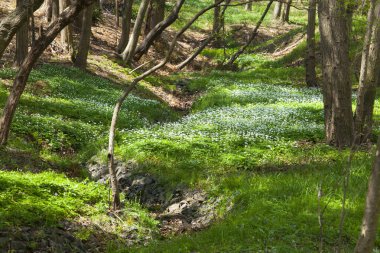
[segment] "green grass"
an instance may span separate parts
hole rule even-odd
[[[100,141],[104,143],[106,139],[114,105],[121,93],[121,87],[110,81],[88,74],[76,69],[55,65],[43,65],[32,72],[26,91],[23,95],[12,125],[10,143],[11,147],[26,149],[25,145],[29,145],[29,150],[35,150],[45,160],[63,161],[68,160],[78,162],[84,162],[105,146]],[[178,117],[169,108],[156,100],[145,99],[132,95],[127,98],[121,111],[118,123],[118,129],[124,130],[146,126],[156,122],[172,120]],[[15,73],[9,69],[1,69],[0,76],[3,80],[12,79]],[[7,90],[4,86],[0,86],[0,104],[4,104],[7,94]],[[16,146],[23,143],[22,147]]]

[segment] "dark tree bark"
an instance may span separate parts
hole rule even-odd
[[[74,19],[86,5],[92,4],[95,0],[79,0],[63,12],[61,14],[58,19],[51,24],[41,38],[38,39],[35,44],[28,53],[25,59],[20,67],[13,83],[13,85],[3,110],[3,113],[0,119],[0,145],[5,145],[7,142],[12,120],[20,98],[25,88],[27,80],[31,71],[33,66],[43,52],[50,44],[62,29],[74,20]]]
[[[221,12],[220,9],[220,5],[217,5],[214,9],[213,26],[212,32],[215,33],[215,32],[221,24],[220,13]],[[214,0],[214,3],[217,3],[218,1],[219,0]]]
[[[376,94],[376,88],[380,82],[379,78],[380,62],[380,2],[376,0],[371,0],[371,4],[368,13],[368,22],[362,55],[361,70],[360,74],[359,87],[357,99],[357,105],[355,115],[355,136],[356,144],[360,144],[369,139],[372,131],[373,115],[374,105]]]
[[[148,35],[151,30],[158,24],[164,20],[165,16],[165,0],[151,0],[148,9],[146,19],[145,31],[145,35]]]
[[[372,172],[369,181],[368,190],[366,200],[365,212],[363,218],[360,236],[356,245],[354,253],[372,253],[375,244],[378,222],[380,210],[380,137],[377,143],[377,148],[375,160],[372,168]]]
[[[27,22],[28,12],[28,6],[24,1],[22,5],[17,7],[14,11],[9,14],[0,21],[0,58],[1,58],[5,50],[9,44],[13,37],[23,24]],[[42,4],[44,0],[34,0],[33,5],[32,7],[34,11],[38,9]]]
[[[353,140],[353,123],[352,100],[352,96],[349,66],[349,37],[352,14],[351,10],[345,6],[343,1],[337,0],[321,0],[319,3],[319,23],[321,38],[322,68],[323,76],[323,91],[325,124],[325,130],[326,142],[339,148],[352,145]]]
[[[306,83],[308,87],[316,87],[318,86],[316,74],[316,67],[315,44],[315,37],[316,15],[316,10],[317,0],[309,0],[308,18],[307,33],[307,45],[305,62],[306,78]]]
[[[290,10],[292,2],[292,0],[288,0],[284,3],[284,7],[281,18],[283,22],[287,22],[287,23],[289,22]]]
[[[61,32],[61,42],[63,49],[69,53],[70,55],[73,51],[73,45],[72,28],[70,24],[68,26],[64,28]],[[70,0],[59,0],[59,7],[60,13],[64,11],[70,4]]]
[[[88,52],[90,47],[91,29],[92,23],[92,16],[94,8],[94,5],[90,5],[83,11],[83,15],[81,31],[80,39],[77,56],[76,57],[74,65],[79,68],[84,69],[86,69],[87,63]]]
[[[282,7],[282,3],[283,2],[279,1],[277,2],[276,3],[273,11],[272,18],[274,20],[278,20],[280,18],[281,14]]]
[[[260,19],[256,25],[249,38],[247,42],[233,55],[232,55],[228,61],[228,62],[223,66],[228,68],[232,66],[236,60],[249,46],[253,41],[257,35],[259,29],[271,6],[274,0],[270,0],[265,10]]]
[[[47,22],[50,22],[52,18],[52,14],[53,0],[45,0],[44,4],[44,8],[45,16]]]
[[[214,4],[207,7],[196,14],[175,36],[171,43],[168,51],[166,55],[165,59],[155,66],[134,79],[128,87],[126,87],[122,95],[117,102],[114,108],[112,119],[109,131],[108,161],[108,164],[111,177],[112,198],[113,204],[113,209],[116,210],[120,208],[120,201],[119,192],[114,164],[114,142],[116,129],[116,125],[119,113],[123,103],[130,93],[137,85],[140,81],[144,79],[148,76],[165,66],[170,59],[179,38],[197,19],[209,10],[220,4],[223,0],[218,0],[218,2]]]
[[[135,61],[138,61],[143,55],[147,53],[149,49],[153,44],[159,37],[165,29],[175,22],[178,18],[178,15],[185,1],[186,0],[177,0],[177,2],[173,9],[171,13],[166,19],[155,26],[149,33],[136,50],[134,58]]]
[[[14,67],[19,67],[22,63],[28,52],[28,44],[29,40],[28,27],[28,22],[24,22],[22,26],[19,29],[16,34],[16,49]],[[22,6],[23,1],[21,0],[17,0],[17,7]],[[29,20],[28,16],[26,19]],[[30,14],[26,15],[29,16],[29,15]]]
[[[139,36],[140,36],[144,19],[148,6],[150,0],[142,0],[141,4],[140,5],[137,17],[135,23],[133,31],[127,46],[121,55],[124,62],[128,65],[130,64],[134,55],[137,45]]]
[[[117,51],[120,54],[126,47],[129,41],[129,37],[131,26],[132,9],[134,0],[124,0],[123,4],[122,21],[122,31],[120,39],[118,46]]]

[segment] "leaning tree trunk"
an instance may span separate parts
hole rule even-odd
[[[373,115],[374,105],[376,94],[376,88],[379,84],[380,54],[380,0],[372,0],[368,14],[368,23],[362,55],[361,70],[360,74],[359,87],[357,99],[357,105],[355,115],[355,133],[357,144],[360,144],[369,139],[372,131]]]
[[[246,52],[245,51],[250,45],[256,37],[258,33],[258,31],[270,8],[274,0],[270,0],[266,7],[266,8],[260,19],[256,25],[247,41],[236,53],[231,56],[227,63],[222,66],[225,68],[231,68],[234,63],[242,53]]]
[[[64,50],[70,54],[73,52],[73,44],[72,29],[71,25],[66,26],[61,32],[61,43]],[[70,0],[59,0],[59,7],[60,13],[68,7],[70,3]]]
[[[124,0],[123,4],[122,21],[122,28],[121,26],[122,31],[119,43],[117,48],[117,52],[120,54],[126,47],[129,41],[129,37],[131,26],[132,9],[134,0]]]
[[[288,0],[284,3],[284,7],[281,18],[283,22],[287,22],[288,24],[290,15],[290,10],[292,2],[292,0]]]
[[[27,22],[28,12],[29,7],[27,3],[23,2],[22,1],[23,5],[17,7],[16,9],[6,16],[0,21],[0,59],[14,36],[23,24]],[[43,1],[44,0],[34,0],[32,8],[34,12],[36,10],[42,5]]]
[[[148,6],[150,0],[142,0],[141,4],[140,5],[137,17],[135,23],[133,31],[127,46],[121,55],[124,62],[128,65],[131,63],[132,59],[133,56],[137,46],[139,36],[140,36],[145,14],[147,10]]]
[[[43,36],[39,38],[31,49],[20,67],[13,83],[13,85],[3,110],[3,113],[0,119],[0,145],[5,145],[7,142],[12,120],[20,98],[25,88],[27,80],[31,71],[33,66],[43,52],[50,44],[62,29],[74,20],[74,19],[86,5],[93,4],[95,0],[77,0],[77,2],[61,13],[58,19],[49,26]]]
[[[349,67],[349,37],[352,14],[350,10],[346,7],[343,1],[337,0],[321,0],[319,3],[319,22],[321,41],[322,67],[323,77],[323,94],[325,122],[325,134],[327,143],[339,147],[350,146],[353,141],[353,123],[352,100],[352,96]]]
[[[137,61],[145,54],[146,54],[151,46],[162,33],[165,29],[175,22],[178,18],[178,15],[185,1],[186,0],[177,0],[177,2],[173,9],[171,13],[166,19],[155,26],[149,33],[141,43],[136,50],[134,57],[134,60]]]
[[[315,37],[316,15],[316,10],[317,0],[309,0],[308,18],[307,31],[307,45],[305,62],[306,78],[306,83],[308,87],[316,87],[318,86],[316,74],[316,67],[315,44]]]
[[[150,3],[147,13],[146,20],[145,31],[145,35],[148,35],[151,30],[158,24],[165,19],[165,0],[151,0]]]
[[[278,20],[280,17],[281,16],[282,4],[281,0],[277,2],[276,3],[273,11],[272,18],[274,20]]]
[[[74,65],[79,68],[84,69],[86,69],[87,63],[88,52],[90,47],[91,29],[92,23],[92,16],[94,8],[94,4],[86,8],[83,12],[83,16],[81,32],[79,45],[78,49],[78,53],[76,57]]]
[[[28,22],[25,22],[24,22],[22,26],[19,29],[16,34],[16,49],[14,67],[19,67],[22,63],[26,56],[28,52],[28,46],[29,38],[28,33],[29,31],[28,26]],[[17,0],[17,5],[18,7],[22,5],[23,1],[21,0]],[[29,17],[28,18],[28,14],[26,20],[28,21]]]
[[[169,47],[169,49],[164,60],[163,60],[158,64],[145,72],[134,79],[131,83],[124,91],[122,95],[118,100],[114,108],[111,124],[109,131],[108,161],[109,168],[112,193],[112,205],[114,210],[120,209],[120,200],[119,191],[114,163],[114,146],[116,127],[117,120],[123,103],[130,93],[137,85],[143,79],[165,66],[170,59],[179,38],[196,20],[210,9],[214,8],[220,4],[223,0],[217,0],[217,2],[207,7],[199,12],[176,34]]]
[[[357,253],[373,253],[374,244],[376,239],[377,228],[380,210],[380,136],[377,143],[377,148],[375,160],[372,168],[372,172],[369,180],[368,191],[366,199],[365,213],[364,214],[362,223],[360,236],[356,245],[354,252]]]

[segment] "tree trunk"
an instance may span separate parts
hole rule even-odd
[[[82,69],[86,69],[88,52],[90,47],[91,30],[92,22],[92,16],[94,8],[94,4],[86,8],[83,12],[83,17],[81,31],[80,40],[78,49],[78,53],[75,60],[75,66]]]
[[[52,17],[51,21],[55,21],[57,18],[59,14],[59,0],[52,0]]]
[[[118,46],[117,51],[120,54],[126,47],[129,41],[129,37],[131,26],[132,9],[133,5],[133,0],[124,0],[122,18],[122,31],[120,39]]]
[[[287,23],[289,22],[290,10],[292,2],[292,0],[287,0],[285,4],[284,2],[284,8],[282,13],[282,17],[281,18],[283,22],[287,22]]]
[[[220,4],[223,0],[217,0],[217,2],[205,8],[196,14],[181,30],[177,32],[174,38],[170,44],[169,49],[164,60],[163,60],[158,64],[137,77],[133,79],[130,85],[126,87],[122,95],[118,100],[114,108],[111,124],[109,131],[108,161],[108,164],[110,173],[112,193],[112,205],[114,210],[120,209],[120,203],[119,190],[116,176],[116,172],[114,166],[114,145],[117,119],[122,105],[125,100],[133,89],[136,87],[139,82],[156,71],[165,66],[170,59],[179,38],[197,19],[209,10]]]
[[[28,45],[29,39],[28,32],[28,22],[24,22],[22,26],[19,29],[16,34],[16,50],[14,66],[19,67],[22,63],[26,56],[28,52]],[[21,6],[23,1],[21,0],[17,0],[17,7]],[[27,20],[29,19],[27,16]]]
[[[44,7],[45,17],[47,22],[50,22],[52,17],[52,10],[53,0],[45,0]]]
[[[316,67],[315,44],[315,36],[316,14],[316,10],[317,0],[309,0],[308,18],[307,33],[307,45],[305,62],[306,78],[306,83],[308,87],[316,87],[318,86],[316,74]]]
[[[257,35],[259,29],[271,6],[274,1],[275,0],[270,0],[266,7],[266,8],[260,19],[256,25],[250,36],[248,40],[236,53],[231,56],[229,60],[224,66],[225,67],[230,68],[238,58],[249,46],[253,41]]]
[[[178,19],[178,15],[185,1],[186,0],[177,0],[177,2],[173,9],[171,13],[166,19],[155,26],[145,38],[136,50],[134,58],[135,61],[137,61],[146,53],[147,53],[150,47],[154,42],[160,36],[164,30],[172,24]]]
[[[151,0],[150,3],[147,14],[146,18],[145,35],[148,35],[151,30],[158,24],[165,19],[165,0]]]
[[[221,23],[220,14],[220,7],[219,5],[215,7],[214,10],[213,24],[213,28],[212,32],[215,33],[218,28],[219,27]],[[214,1],[214,3],[216,3],[219,1],[215,0]]]
[[[340,147],[350,146],[353,141],[353,124],[352,101],[352,96],[349,67],[349,36],[352,14],[350,10],[345,7],[344,2],[337,0],[321,0],[319,3],[319,23],[321,39],[322,66],[323,78],[323,93],[325,121],[325,133],[327,143]]]
[[[245,5],[245,10],[248,11],[252,11],[252,2],[250,2]]]
[[[281,14],[282,6],[282,2],[278,1],[279,2],[276,2],[273,12],[272,17],[273,20],[278,20],[280,18]]]
[[[377,228],[380,210],[380,147],[380,137],[377,143],[377,148],[375,160],[373,165],[372,170],[371,176],[369,180],[368,191],[366,199],[365,213],[364,214],[362,223],[360,236],[356,245],[354,253],[373,253],[374,244],[376,239]]]
[[[355,133],[357,144],[360,144],[366,141],[370,137],[372,130],[374,104],[376,95],[376,88],[380,82],[378,73],[380,68],[380,2],[376,0],[372,0],[368,14],[368,22],[362,55],[361,70],[360,74],[359,87],[357,99],[357,105],[355,115]]]
[[[77,2],[64,11],[57,20],[50,25],[42,37],[38,39],[27,55],[20,68],[16,76],[11,90],[3,110],[3,113],[0,119],[0,145],[5,145],[7,142],[12,120],[20,98],[25,88],[27,80],[34,64],[49,45],[63,28],[74,20],[75,16],[77,16],[84,7],[92,3],[96,0],[77,0]]]
[[[142,0],[141,4],[140,5],[137,17],[135,23],[133,31],[127,46],[121,55],[124,62],[128,65],[131,63],[132,59],[133,56],[137,46],[139,36],[140,36],[143,23],[145,14],[147,10],[148,6],[150,0]]]
[[[70,54],[73,52],[73,44],[72,29],[71,25],[66,26],[61,32],[61,43],[64,50]],[[61,14],[70,4],[70,0],[59,0],[59,8]]]
[[[28,11],[28,6],[25,2],[21,2],[24,3],[20,6],[19,6],[12,12],[0,20],[0,58],[1,58],[5,50],[11,41],[13,37],[23,24],[27,23]],[[34,0],[33,5],[33,11],[37,10],[42,4],[44,0]]]

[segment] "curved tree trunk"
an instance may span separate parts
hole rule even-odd
[[[140,36],[143,23],[145,14],[147,10],[148,6],[150,0],[142,0],[141,4],[140,5],[137,17],[135,23],[133,31],[127,46],[121,55],[124,62],[129,65],[131,62],[134,55],[135,50],[137,46],[139,36]]]
[[[178,15],[185,1],[186,0],[177,0],[177,2],[173,9],[171,13],[166,19],[155,26],[141,43],[136,50],[134,58],[135,61],[138,61],[143,55],[147,53],[150,47],[162,33],[165,29],[175,22],[178,18]]]
[[[355,134],[358,145],[364,142],[370,137],[372,130],[374,104],[376,95],[376,88],[379,84],[380,54],[380,1],[376,0],[372,0],[370,8],[368,12],[368,23],[362,55],[361,70],[360,74],[359,87],[357,99],[357,105],[355,115]]]
[[[155,66],[134,79],[128,87],[124,91],[122,95],[118,100],[114,108],[111,124],[109,131],[108,161],[108,163],[111,181],[112,197],[112,205],[114,210],[120,209],[120,198],[118,185],[116,176],[116,172],[114,166],[114,141],[116,129],[116,125],[118,117],[121,107],[123,103],[130,93],[137,85],[143,79],[165,66],[170,59],[179,38],[197,19],[209,10],[219,5],[223,0],[217,0],[217,2],[205,8],[196,14],[175,36],[171,43],[168,51],[166,55],[165,59]]]
[[[88,6],[83,12],[83,15],[81,31],[80,40],[78,49],[78,53],[76,57],[74,65],[79,68],[84,69],[86,69],[87,63],[88,52],[90,47],[91,29],[92,23],[92,16],[94,8],[94,5],[90,5],[92,6]]]
[[[377,148],[376,155],[368,185],[368,191],[366,199],[365,213],[364,214],[362,223],[360,236],[356,245],[354,253],[373,253],[374,244],[376,239],[377,228],[380,210],[380,137],[377,143]]]
[[[131,26],[132,9],[134,0],[124,0],[123,4],[122,23],[122,28],[121,26],[122,31],[119,43],[117,48],[117,52],[120,54],[126,47],[129,41],[129,37]]]
[[[7,142],[12,120],[20,98],[25,88],[28,77],[35,63],[44,51],[50,44],[62,29],[74,20],[74,19],[86,5],[92,4],[95,0],[79,0],[63,12],[61,14],[58,19],[51,24],[47,29],[44,35],[36,41],[35,45],[32,48],[27,55],[20,68],[16,76],[11,90],[3,110],[3,113],[0,119],[0,145],[5,145]]]
[[[5,17],[0,21],[0,58],[1,58],[5,50],[9,44],[13,37],[23,24],[27,22],[28,12],[28,6],[24,1],[23,4],[19,6],[12,12]],[[37,10],[42,4],[44,0],[34,0],[33,5],[33,11]]]
[[[323,76],[323,91],[325,124],[325,130],[326,142],[337,147],[351,146],[354,137],[353,128],[352,96],[349,66],[349,37],[352,14],[350,10],[346,7],[342,1],[338,0],[321,0],[319,3],[319,23],[321,38],[322,68]]]
[[[308,18],[307,31],[307,45],[305,62],[306,78],[306,83],[308,87],[316,87],[318,86],[316,74],[316,67],[315,44],[315,37],[316,15],[316,10],[317,0],[309,0]]]

